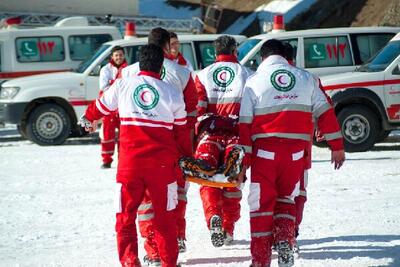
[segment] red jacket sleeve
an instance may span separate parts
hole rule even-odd
[[[195,84],[192,77],[190,75],[189,79],[183,92],[184,100],[186,108],[185,108],[187,113],[188,125],[189,128],[193,129],[196,122],[197,112],[196,108],[197,102],[197,96]]]
[[[110,114],[111,111],[101,103],[100,98],[97,99],[91,102],[85,112],[85,117],[91,122],[98,120],[105,116]]]
[[[195,84],[198,98],[197,107],[197,116],[201,116],[205,114],[207,110],[208,101],[205,87],[201,82],[197,75],[196,77],[195,82]]]
[[[101,96],[91,103],[88,107],[85,113],[85,116],[88,120],[92,122],[101,118],[104,116],[108,115],[112,112],[118,109],[118,96],[117,83],[114,83],[111,87],[101,94]]]
[[[239,143],[241,146],[245,151],[245,156],[242,164],[248,168],[251,164],[252,149],[251,132],[251,124],[247,123],[243,123],[239,122]]]
[[[193,148],[190,134],[190,130],[187,124],[183,125],[174,125],[174,130],[173,128],[176,144],[177,142],[178,148],[178,149],[183,156],[191,156],[193,155],[192,146]]]
[[[333,108],[332,101],[328,95],[324,91],[320,81],[318,80],[318,86],[315,99],[317,100],[316,108],[314,111],[314,115],[317,120],[318,129],[324,137],[330,147],[332,151],[342,150],[344,149],[343,138],[341,133],[341,129],[338,122]]]
[[[344,149],[343,140],[340,127],[337,121],[333,108],[330,108],[330,109],[323,113],[318,119],[318,128],[320,131],[324,136],[330,147],[332,151],[342,150]]]
[[[245,156],[243,160],[243,165],[247,167],[251,166],[252,146],[252,141],[251,137],[252,133],[252,126],[254,115],[254,105],[256,97],[249,88],[245,87],[241,102],[239,122],[239,143],[245,151]]]

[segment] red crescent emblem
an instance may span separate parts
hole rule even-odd
[[[146,100],[146,93],[149,93],[149,91],[143,91],[140,95],[141,100],[146,103],[150,101]]]
[[[284,78],[284,75],[281,75],[277,77],[279,78],[277,79],[280,84],[282,84],[286,85],[288,83],[283,81],[280,79]]]
[[[225,81],[226,81],[227,75],[225,71],[224,72],[220,72],[219,75],[219,79]]]

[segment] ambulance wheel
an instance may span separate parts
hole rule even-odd
[[[54,104],[43,104],[38,106],[31,112],[27,121],[26,127],[28,139],[37,144],[45,146],[50,145],[59,145],[63,143],[69,136],[71,132],[71,120],[67,113],[63,108],[58,105]]]
[[[368,108],[362,105],[353,105],[346,107],[339,112],[337,117],[339,121],[344,139],[344,144],[346,152],[362,152],[367,151],[372,148],[376,141],[379,133],[381,130],[378,119],[374,113]]]

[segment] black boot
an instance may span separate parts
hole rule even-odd
[[[294,265],[294,255],[293,250],[288,241],[280,241],[277,243],[278,259],[278,266],[281,267],[290,267]]]
[[[224,245],[224,233],[222,229],[222,221],[221,217],[217,215],[213,215],[210,220],[210,225],[211,241],[214,247],[220,247]]]

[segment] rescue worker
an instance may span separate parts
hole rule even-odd
[[[305,151],[306,153],[304,170],[300,177],[300,182],[299,195],[295,197],[296,218],[295,223],[295,238],[293,246],[294,252],[298,252],[299,248],[297,242],[297,238],[299,234],[299,228],[303,218],[304,206],[307,199],[307,192],[306,190],[308,182],[308,171],[311,167],[312,157],[312,146],[313,144],[314,126],[311,130],[311,139],[307,146]],[[285,49],[285,57],[289,64],[295,66],[294,49],[289,43],[284,43]]]
[[[112,156],[114,155],[115,145],[117,141],[116,132],[119,128],[119,120],[117,112],[113,112],[103,118],[102,126],[100,131],[101,145],[101,151],[102,159],[103,163],[101,167],[105,169],[107,168],[111,168],[111,164],[113,160]],[[105,65],[100,71],[99,80],[100,96],[114,83],[116,79],[121,78],[121,72],[123,68],[127,66],[127,62],[126,62],[123,48],[119,46],[115,46],[112,50],[111,54],[111,58],[108,64]]]
[[[183,92],[184,101],[186,106],[186,110],[188,115],[188,122],[187,126],[190,130],[192,136],[197,113],[196,109],[197,101],[197,95],[195,86],[190,71],[174,62],[173,58],[170,54],[170,33],[166,30],[162,28],[153,28],[148,35],[148,43],[161,47],[164,53],[164,61],[161,74],[161,79],[167,83]],[[154,238],[153,222],[152,221],[154,210],[149,196],[146,193],[143,202],[139,207],[138,221],[141,234],[145,239],[144,246],[147,254],[143,260],[149,265],[156,265],[160,263],[160,258],[156,242]],[[186,251],[186,222],[185,217],[187,201],[187,193],[188,187],[178,166],[176,172],[176,177],[178,181],[178,205],[175,211],[176,217],[176,226],[180,253]],[[139,65],[136,63],[125,68],[122,73],[122,77],[131,77],[136,75],[139,71]]]
[[[182,66],[186,67],[191,72],[195,71],[194,70],[192,64],[186,59],[184,57],[180,52],[180,43],[177,34],[174,32],[170,32],[170,53],[172,57],[173,57],[175,62]]]
[[[238,142],[238,130],[237,123],[240,107],[240,103],[246,79],[250,76],[251,71],[239,64],[237,58],[237,44],[235,38],[225,35],[216,39],[214,43],[216,54],[216,62],[199,72],[195,80],[196,87],[199,99],[198,106],[197,146],[194,158],[204,160],[211,168],[217,168],[224,163],[230,151]],[[218,188],[206,186],[201,186],[200,191],[206,222],[210,231],[212,244],[216,247],[232,242],[235,222],[240,218],[240,202],[242,195],[240,188]]]
[[[120,153],[117,172],[117,191],[120,195],[117,205],[119,209],[116,215],[116,227],[119,259],[123,267],[141,266],[138,256],[137,234],[135,222],[138,209],[146,191],[151,200],[154,213],[153,223],[155,238],[162,266],[168,267],[176,265],[178,255],[177,236],[175,231],[170,231],[175,228],[174,210],[177,204],[177,187],[175,170],[176,162],[180,155],[190,155],[192,151],[190,137],[186,122],[186,112],[181,91],[160,80],[160,74],[163,61],[163,52],[160,47],[153,45],[144,45],[139,52],[139,63],[140,71],[138,75],[123,79],[118,79],[102,96],[89,106],[81,122],[88,130],[92,129],[96,120],[118,109],[121,123]]]
[[[244,160],[244,164],[251,167],[251,179],[249,200],[250,212],[251,244],[252,266],[257,267],[271,266],[271,246],[275,239],[277,245],[279,266],[294,266],[293,247],[296,212],[294,199],[298,194],[300,176],[304,170],[305,158],[305,150],[311,140],[311,134],[313,127],[312,117],[314,116],[320,130],[326,137],[332,151],[331,160],[335,169],[340,169],[345,159],[342,135],[333,108],[319,87],[318,80],[307,71],[291,66],[284,57],[285,51],[282,42],[274,39],[265,42],[261,48],[261,56],[263,60],[256,72],[246,83],[241,105],[239,122],[240,134],[240,143],[247,152]]]
[[[305,203],[307,200],[307,194],[308,174],[308,170],[311,169],[312,159],[312,148],[315,130],[314,131],[315,125],[311,132],[311,140],[307,146],[305,152],[306,150],[306,158],[304,171],[300,177],[300,188],[299,195],[295,197],[296,216],[295,231],[294,252],[299,252],[299,248],[297,242],[297,238],[299,234],[299,230],[301,222],[302,222]],[[290,65],[295,66],[295,60],[294,55],[295,51],[293,47],[288,43],[284,43],[285,49],[285,57]],[[318,80],[319,87],[326,97],[330,104],[332,104],[330,97],[326,94],[322,87],[322,85],[319,78],[315,78]]]

